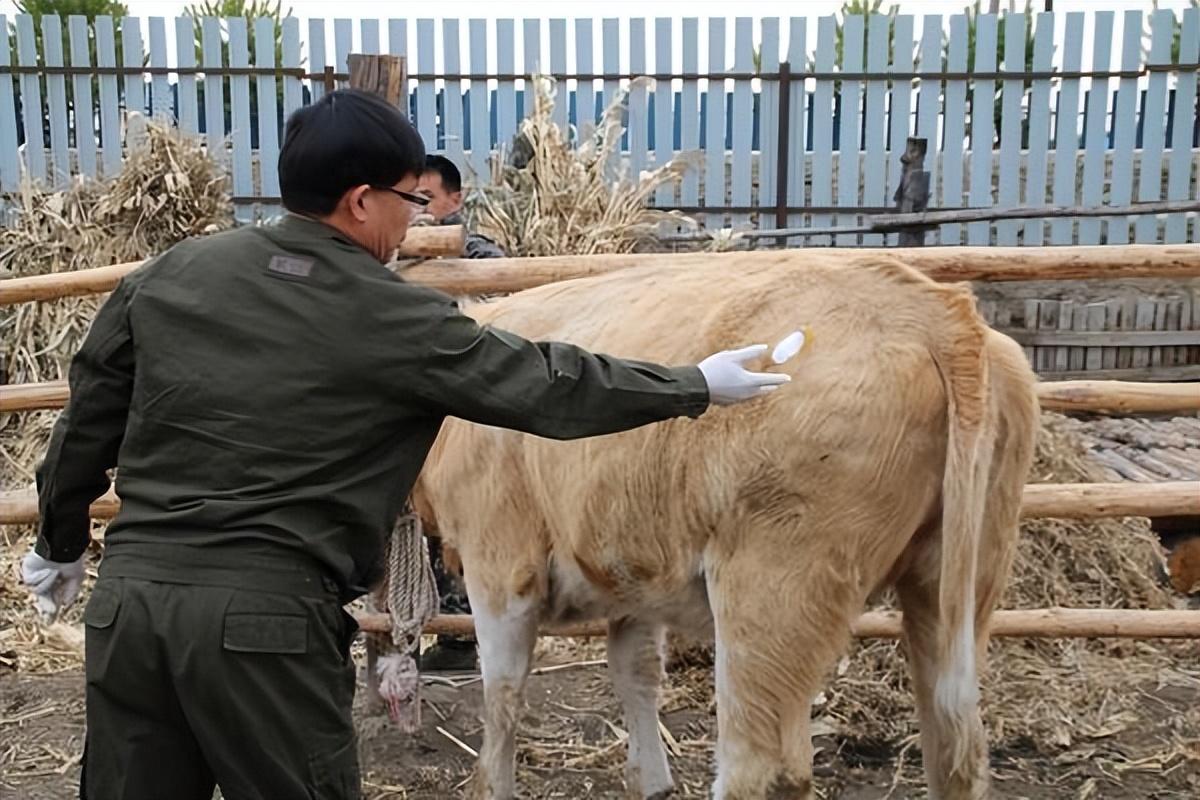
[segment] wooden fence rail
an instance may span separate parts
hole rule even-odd
[[[1200,480],[1150,483],[1031,484],[1025,486],[1021,510],[1022,518],[1049,517],[1079,519],[1137,516],[1156,517],[1200,515]]]
[[[1078,380],[1040,383],[1035,386],[1042,410],[1124,414],[1137,413],[1200,412],[1200,387],[1193,383],[1152,383]],[[69,397],[69,388],[66,380],[7,385],[0,387],[0,413],[63,408]]]
[[[1200,277],[1200,245],[1129,245],[1042,247],[951,247],[829,250],[850,260],[869,255],[884,255],[900,259],[938,281],[947,282]],[[698,265],[721,259],[732,270],[756,264],[802,264],[813,252],[799,249],[763,252],[606,254],[494,259],[440,259],[435,263],[419,263],[401,272],[405,279],[455,294],[474,295],[520,291],[553,282],[580,278],[638,266],[665,265]],[[0,306],[111,291],[122,277],[145,262],[128,263],[0,281]],[[418,230],[439,230],[416,228],[409,235],[426,236]]]
[[[1146,382],[1078,380],[1074,381],[1045,382],[1035,385],[1041,409],[1051,411],[1083,411],[1097,413],[1131,414],[1138,413],[1183,413],[1200,411],[1200,385],[1193,383],[1152,383]]]
[[[1023,517],[1052,517],[1080,519],[1139,516],[1155,517],[1200,515],[1200,481],[1151,483],[1033,484],[1026,485],[1021,513]],[[39,515],[36,490],[26,489],[0,493],[0,524],[25,524],[37,522]],[[91,514],[94,519],[111,519],[118,512],[120,500],[110,491],[91,505]]]
[[[1184,610],[1152,610],[1045,608],[1021,610],[998,610],[993,618],[990,635],[1001,637],[1077,638],[1169,638],[1200,639],[1200,612]],[[853,623],[852,632],[856,638],[899,638],[901,634],[901,614],[897,612],[866,612]],[[425,634],[473,635],[474,625],[471,615],[438,615],[425,627]],[[546,627],[541,632],[542,636],[597,637],[607,635],[605,623],[592,622],[571,625]],[[356,618],[363,632],[390,633],[390,615],[359,613]]]
[[[23,302],[53,300],[58,298],[102,293],[112,290],[123,277],[146,262],[136,261],[93,268],[0,280],[0,306]],[[465,228],[460,225],[420,226],[411,228],[398,254],[406,258],[422,258],[444,256],[457,256],[463,252],[465,241]]]

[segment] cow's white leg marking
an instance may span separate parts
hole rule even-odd
[[[474,587],[467,571],[468,591],[475,619],[484,688],[484,738],[476,773],[475,796],[483,800],[508,800],[515,795],[515,733],[537,631],[537,605],[532,598],[502,597],[502,612],[494,612],[493,598],[488,597],[481,587]]]
[[[610,621],[608,629],[608,649],[609,669],[615,692],[621,701],[629,734],[626,777],[629,796],[633,798],[666,798],[674,788],[659,728],[657,701],[662,668],[662,627],[643,620],[626,618]]]

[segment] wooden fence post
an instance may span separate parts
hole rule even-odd
[[[790,155],[789,140],[791,73],[789,61],[784,61],[779,65],[778,98],[777,156],[775,224],[776,229],[783,229],[787,227],[788,217],[787,211],[788,195],[789,159]],[[785,244],[787,240],[776,240],[779,245]]]
[[[401,106],[401,100],[405,97],[406,68],[404,56],[368,54],[350,54],[348,58],[349,78],[350,87],[373,93],[381,97],[394,106]]]
[[[894,197],[897,204],[897,210],[901,213],[924,212],[926,208],[929,195],[930,172],[924,170],[924,159],[927,149],[927,139],[917,137],[908,137],[905,152],[900,159],[903,166],[902,177]],[[903,228],[899,234],[899,247],[919,247],[924,245],[925,231],[923,227]]]

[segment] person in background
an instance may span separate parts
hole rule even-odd
[[[423,212],[433,224],[448,225],[464,224],[462,209],[464,204],[461,173],[457,166],[445,156],[430,153],[426,157],[424,170],[419,179],[417,193],[430,199]],[[440,598],[439,611],[444,614],[470,614],[471,610],[460,569],[447,569],[447,556],[456,563],[453,553],[444,552],[439,536],[427,536],[430,560]],[[474,670],[478,661],[475,638],[468,636],[439,635],[435,643],[419,655],[420,670],[429,672]],[[491,239],[475,233],[467,233],[463,256],[469,258],[504,258],[507,254]]]
[[[461,172],[451,160],[441,155],[431,154],[426,156],[425,167],[418,184],[418,193],[428,198],[430,202],[423,210],[429,221],[439,225],[460,225],[465,223],[462,212],[464,203]],[[467,235],[463,253],[465,258],[499,258],[507,255],[497,243],[485,236],[472,232]]]

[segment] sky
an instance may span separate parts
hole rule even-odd
[[[404,3],[393,0],[309,0],[282,0],[284,9],[291,7],[294,15],[303,18],[329,16],[332,8],[340,18],[409,16],[474,18],[519,17],[619,17],[693,16],[697,17],[726,16],[734,5],[728,0],[663,0],[651,5],[642,0],[514,0],[502,4],[491,0],[446,0],[428,6],[439,13],[428,14],[416,3]],[[842,5],[841,0],[742,0],[736,11],[739,16],[820,16],[836,12]],[[1053,0],[1054,11],[1152,9],[1151,0]],[[904,13],[958,13],[968,0],[885,0],[884,6],[896,3]],[[188,4],[184,0],[124,0],[134,16],[174,16]],[[1159,7],[1177,9],[1187,7],[1187,0],[1160,0]],[[0,13],[13,14],[14,0],[3,0],[0,4]],[[1044,10],[1045,0],[1033,0],[1034,10]],[[1001,8],[1007,8],[1012,0],[1001,0]],[[1017,0],[1015,6],[1024,7],[1024,0]]]
[[[728,0],[663,0],[651,5],[642,0],[514,0],[502,4],[491,0],[445,0],[422,9],[418,3],[404,3],[393,0],[309,0],[282,0],[284,9],[291,8],[294,15],[303,18],[329,16],[332,8],[340,18],[384,18],[397,16],[442,18],[446,17],[494,19],[498,17],[628,17],[692,16],[697,17],[726,16],[735,5]],[[743,0],[737,7],[737,16],[819,16],[838,12],[842,0]],[[1052,0],[1055,11],[1152,9],[1151,0]],[[885,6],[896,3],[904,14],[957,13],[967,4],[968,0],[885,0]],[[188,4],[185,0],[124,0],[134,16],[175,16]],[[1159,7],[1178,10],[1188,6],[1187,0],[1160,0]],[[0,13],[11,15],[14,11],[14,0],[0,0]],[[1024,7],[1024,0],[1001,0],[1000,7]],[[1034,11],[1044,10],[1045,0],[1032,0]]]
[[[465,21],[459,26],[460,50],[465,60],[469,47],[466,19],[489,19],[489,69],[496,70],[495,19],[542,19],[542,63],[549,64],[548,20],[554,18],[594,18],[594,67],[600,67],[600,19],[620,19],[622,42],[622,71],[629,70],[629,48],[625,45],[630,18],[646,18],[646,64],[655,65],[655,19],[673,18],[673,71],[682,71],[681,19],[687,17],[699,18],[699,48],[702,69],[706,64],[708,18],[726,17],[726,62],[734,67],[736,56],[732,16],[756,18],[802,16],[809,19],[807,49],[811,52],[817,43],[815,18],[839,12],[842,0],[742,0],[738,5],[726,0],[660,0],[652,5],[640,0],[514,0],[502,3],[491,0],[460,0],[426,4],[404,3],[393,0],[283,0],[283,7],[301,20],[301,40],[307,40],[309,18],[326,19],[326,41],[332,58],[333,18],[385,20],[394,17],[408,17],[408,50],[411,55],[418,51],[416,19],[435,19],[435,70],[444,72],[442,20],[448,17]],[[1052,0],[1055,13],[1115,11],[1113,57],[1119,58],[1124,11],[1134,9],[1149,13],[1153,8],[1152,0]],[[143,18],[153,16],[176,17],[186,8],[186,0],[124,0],[132,15]],[[894,0],[904,14],[960,14],[968,0]],[[1094,14],[1088,13],[1084,31],[1084,68],[1091,65]],[[567,69],[574,67],[574,31],[569,23],[567,37]],[[1178,12],[1188,6],[1188,0],[1160,0],[1157,7]],[[521,45],[522,22],[517,22],[516,64],[519,70],[524,60]],[[169,64],[174,67],[173,25],[167,23]],[[0,0],[0,14],[11,16],[15,10],[13,0]],[[1023,8],[1026,0],[1001,0],[1001,8]],[[1056,52],[1061,52],[1063,24],[1056,25]],[[781,25],[782,48],[787,52],[787,22]],[[1034,11],[1043,11],[1047,0],[1031,0]],[[387,23],[380,25],[383,48],[387,48]],[[358,50],[359,28],[355,24],[354,45]],[[919,19],[915,27],[918,37],[921,29]],[[757,41],[759,24],[755,23],[755,37]]]

